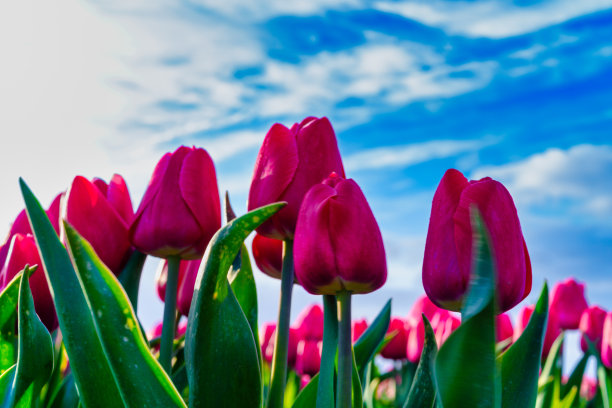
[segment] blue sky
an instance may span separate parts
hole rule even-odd
[[[36,0],[0,4],[0,49],[4,53],[0,73],[0,130],[2,134],[0,223],[5,229],[22,206],[16,179],[22,175],[45,203],[68,185],[75,174],[108,178],[115,172],[125,175],[136,206],[158,157],[182,144],[194,144],[208,149],[216,163],[221,191],[229,190],[236,210],[243,213],[256,154],[267,130],[275,121],[289,125],[309,115],[328,116],[335,127],[348,176],[360,183],[381,225],[389,260],[389,282],[380,292],[355,299],[355,316],[373,316],[389,296],[394,298],[394,313],[406,315],[413,300],[422,293],[420,271],[432,195],[445,170],[453,166],[472,178],[490,176],[504,182],[514,197],[534,267],[534,300],[545,278],[552,282],[572,276],[587,282],[590,301],[612,309],[612,119],[612,1],[446,1],[440,0],[411,2],[336,0],[246,2],[242,0],[142,1],[137,2],[64,0],[49,4]],[[147,328],[161,317],[161,307],[154,297],[151,281],[156,262],[149,260],[143,282],[142,318]],[[277,282],[258,274],[262,322],[275,318]],[[315,299],[298,288],[295,297],[295,311]]]

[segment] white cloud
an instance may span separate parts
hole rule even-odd
[[[397,2],[381,1],[376,3],[376,7],[381,10],[399,14],[426,24],[443,28],[454,34],[462,34],[474,37],[502,38],[532,32],[548,26],[560,23],[576,17],[612,7],[612,0],[587,0],[577,1],[569,0],[547,1],[528,6],[518,6],[506,1],[491,0],[475,2],[467,1],[451,1],[439,0],[423,2]]]

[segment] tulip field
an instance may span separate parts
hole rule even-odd
[[[79,176],[45,208],[23,178],[11,194],[22,194],[25,209],[14,220],[0,251],[0,407],[74,408],[113,407],[420,408],[512,408],[612,408],[612,313],[586,301],[585,285],[572,278],[533,288],[529,249],[510,190],[491,178],[468,180],[458,169],[446,170],[433,197],[422,267],[423,292],[406,316],[394,311],[392,299],[379,306],[372,321],[354,318],[351,299],[379,290],[387,281],[387,259],[379,225],[360,186],[346,174],[332,125],[327,118],[308,117],[290,127],[275,123],[264,137],[253,171],[246,214],[234,214],[228,192],[221,201],[213,159],[204,148],[182,146],[160,158],[136,210],[123,176],[114,175],[109,182]],[[147,333],[139,321],[137,308],[139,293],[141,273],[147,256],[161,259],[156,278],[157,294],[165,304],[159,325]],[[277,321],[260,322],[254,274],[261,272],[280,281]],[[582,355],[574,367],[564,367],[565,332],[580,330]],[[313,303],[291,321],[292,291],[297,284],[313,295]],[[518,305],[533,291],[538,299],[535,305]],[[252,246],[244,242],[253,233]]]

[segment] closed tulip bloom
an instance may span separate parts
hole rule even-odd
[[[287,361],[289,367],[295,367],[297,354],[297,348],[298,344],[301,339],[299,329],[294,327],[289,328],[288,345],[288,350]],[[265,344],[265,349],[264,347],[264,343],[261,344],[262,350],[262,354],[265,360],[272,364],[273,355],[275,347],[276,328],[276,324],[272,323],[268,323],[274,326],[270,337]],[[264,327],[264,335],[268,336],[270,328],[267,326]],[[267,340],[265,336],[263,340]]]
[[[175,152],[164,155],[157,165],[130,228],[130,237],[134,246],[142,252],[162,258],[177,256],[183,259],[194,259],[201,258],[209,241],[221,225],[221,210],[215,170],[212,160],[204,149],[181,146]]]
[[[499,311],[504,312],[516,305],[530,293],[532,276],[530,261],[517,214],[512,198],[506,188],[500,183],[487,177],[476,181],[468,181],[458,170],[450,169],[445,173],[434,195],[423,263],[423,284],[426,292],[430,299],[439,306],[449,310],[460,311],[471,275],[473,235],[470,216],[470,206],[476,206],[480,212],[491,238],[497,277],[496,287]]]
[[[195,286],[195,282],[201,261],[199,258],[195,260],[184,260],[179,263],[179,272],[177,290],[177,308],[182,316],[188,316]],[[165,291],[166,287],[168,270],[167,261],[163,260],[160,264],[160,266],[156,274],[156,286],[158,295],[162,301],[165,301]]]
[[[332,173],[323,183],[314,186],[305,197],[299,215],[294,244],[294,265],[297,279],[306,290],[313,294],[335,294],[341,291],[347,291],[356,294],[371,292],[381,287],[386,281],[387,271],[385,254],[382,237],[378,225],[362,191],[352,179],[345,179]]]
[[[581,342],[581,347],[583,352],[587,351],[589,347],[585,337],[589,339],[595,346],[597,350],[601,350],[602,337],[604,321],[606,316],[606,311],[598,306],[591,306],[583,311],[579,324],[579,328],[582,333]]]
[[[271,127],[266,136],[257,158],[248,198],[248,209],[252,210],[261,206],[280,201],[286,201],[287,205],[257,229],[259,233],[270,238],[283,239],[293,239],[299,210],[303,199],[310,188],[322,182],[332,171],[344,176],[344,171],[333,128],[327,118],[308,117],[299,124],[294,124],[291,129],[277,123]]]
[[[581,317],[583,312],[588,306],[584,293],[585,287],[584,283],[580,283],[571,278],[556,284],[553,288],[551,296],[550,313],[555,315],[562,329],[578,329]]]
[[[15,276],[27,265],[31,266],[38,265],[37,269],[31,276],[29,281],[34,302],[36,312],[40,319],[50,332],[57,328],[58,322],[52,296],[48,285],[43,266],[34,237],[30,234],[15,233],[11,240],[6,260],[0,271],[0,291],[2,291]]]
[[[66,221],[70,224],[90,243],[101,260],[115,275],[119,274],[130,256],[132,249],[128,234],[129,225],[134,211],[130,215],[131,201],[125,182],[121,176],[114,175],[109,185],[100,180],[92,182],[81,176],[75,177],[67,194],[64,217]],[[106,185],[105,189],[100,188],[101,183]]]
[[[504,341],[508,339],[512,341],[514,331],[511,320],[509,314],[503,313],[496,317],[496,341],[500,342]]]
[[[367,320],[365,319],[359,319],[352,322],[352,342],[355,343],[363,333],[367,330],[368,326]]]
[[[387,335],[394,334],[393,338],[385,345],[380,354],[385,358],[396,360],[402,360],[406,359],[406,348],[408,333],[405,320],[399,317],[392,317],[387,331]]]
[[[301,374],[309,374],[311,377],[318,373],[320,368],[322,347],[322,341],[304,339],[299,341],[297,348],[296,371]]]
[[[582,380],[580,391],[580,396],[588,401],[592,400],[596,396],[599,384],[597,380],[585,375]]]
[[[605,317],[602,335],[601,354],[601,359],[603,363],[607,368],[612,369],[612,312],[608,312]]]
[[[281,240],[264,237],[264,235],[256,234],[252,243],[253,257],[258,268],[267,275],[273,278],[280,279],[281,277],[282,263],[282,248],[283,244]]]
[[[322,340],[323,338],[324,315],[323,308],[318,304],[312,304],[301,311],[296,320],[294,326],[298,331],[300,339],[315,340]]]

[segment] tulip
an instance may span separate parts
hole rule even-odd
[[[385,253],[381,234],[373,214],[360,188],[352,179],[345,179],[333,173],[322,183],[314,186],[305,197],[299,215],[294,244],[294,261],[296,277],[302,286],[311,294],[335,294],[342,291],[353,293],[369,293],[381,287],[386,280],[387,272]]]
[[[252,243],[253,257],[258,268],[267,275],[273,278],[280,279],[281,277],[282,263],[282,249],[283,243],[279,240],[265,237],[259,234],[256,234]]]
[[[184,259],[196,259],[201,258],[208,243],[221,225],[221,215],[220,202],[214,165],[208,153],[204,149],[181,146],[175,152],[164,155],[157,165],[129,230],[131,240],[134,246],[142,252],[162,258],[177,257]]]
[[[497,278],[496,288],[499,312],[507,311],[517,304],[529,294],[531,289],[531,264],[512,197],[502,184],[487,177],[477,181],[468,181],[458,170],[450,169],[444,175],[434,195],[423,263],[423,282],[425,290],[430,299],[439,306],[454,311],[460,311],[468,286],[471,274],[473,234],[470,216],[470,207],[475,205],[481,214],[490,236]]]
[[[29,281],[36,312],[40,319],[50,332],[57,328],[58,322],[53,300],[47,281],[40,256],[36,244],[34,237],[30,234],[15,233],[10,242],[6,260],[0,271],[0,291],[5,288],[16,275],[27,265],[31,266],[38,265],[37,269],[30,277]]]
[[[323,338],[324,314],[323,309],[319,304],[313,304],[301,311],[296,320],[295,327],[297,328],[300,339],[313,340],[322,340]]]
[[[588,401],[592,400],[596,396],[598,388],[598,382],[596,379],[589,377],[585,375],[582,380],[580,391],[580,396]]]
[[[431,322],[435,315],[445,309],[442,309],[437,306],[425,295],[423,295],[416,300],[412,307],[411,311],[409,312],[408,319],[410,321],[417,321],[417,322],[422,320],[422,314],[424,314]]]
[[[300,376],[300,389],[303,389],[311,380],[311,376],[306,374]]]
[[[271,364],[273,359],[275,346],[276,330],[276,323],[268,323],[262,328],[264,331],[264,337],[261,345],[262,355],[265,361]],[[287,362],[288,366],[292,367],[296,365],[297,347],[300,338],[299,329],[291,327],[288,334],[288,349]]]
[[[399,317],[392,317],[387,331],[387,335],[393,335],[393,338],[385,345],[380,354],[385,358],[396,360],[402,360],[406,359],[406,352],[408,333],[405,320]]]
[[[128,231],[133,214],[131,200],[124,179],[119,175],[114,175],[109,185],[97,178],[92,182],[81,176],[75,177],[67,194],[64,217],[92,246],[104,264],[116,275],[120,273],[132,252],[131,244],[129,240]],[[105,189],[101,188],[102,183],[106,185]]]
[[[261,206],[280,201],[286,201],[287,205],[257,229],[257,232],[270,238],[283,239],[293,239],[299,210],[305,195],[311,187],[322,182],[332,171],[344,176],[344,171],[334,132],[328,119],[308,117],[299,124],[294,124],[291,129],[277,123],[271,127],[266,136],[257,158],[248,198],[248,209],[252,210]]]
[[[195,282],[201,262],[198,258],[197,260],[188,260],[180,262],[177,290],[177,310],[184,316],[188,316],[192,301],[195,284]],[[156,275],[156,283],[158,295],[162,301],[165,301],[165,294],[168,272],[168,263],[164,260],[160,265]]]
[[[606,316],[606,311],[598,306],[591,306],[583,311],[579,324],[579,328],[582,333],[581,342],[581,347],[583,352],[587,351],[589,347],[586,339],[588,338],[595,346],[597,350],[601,350],[602,337],[604,321]]]
[[[435,315],[431,322],[433,327],[436,340],[439,347],[443,344],[453,331],[457,329],[460,325],[460,319],[456,316],[446,310],[442,309]],[[424,330],[423,332],[423,341],[424,339]],[[422,321],[420,324],[423,325]]]
[[[352,322],[352,341],[354,344],[367,329],[368,328],[368,324],[366,319],[360,319]]]
[[[579,283],[573,279],[570,278],[562,282],[557,283],[552,290],[550,306],[550,314],[555,315],[562,329],[578,329],[582,312],[589,307],[584,294],[585,286],[583,283]]]
[[[545,336],[543,344],[542,355],[544,360],[548,355],[553,344],[562,331],[558,320],[554,314],[549,314]],[[514,342],[516,342],[527,326],[530,318],[535,309],[535,305],[524,306],[519,313],[518,320],[514,332]]]
[[[612,312],[607,312],[604,322],[602,337],[601,352],[601,359],[603,363],[607,368],[612,369]]]
[[[301,374],[306,374],[312,376],[319,372],[321,360],[322,345],[322,341],[304,339],[299,341],[297,348],[296,371]]]
[[[265,362],[271,363],[273,355],[273,347],[271,351],[272,352],[268,352],[268,347],[271,341],[273,342],[274,338],[273,338],[276,328],[276,324],[272,322],[268,322],[263,325],[260,331],[260,341],[261,353],[263,358]]]
[[[148,340],[151,341],[160,337],[162,333],[163,326],[163,322],[160,321],[150,330],[146,333]],[[186,333],[187,325],[187,320],[182,320],[179,324],[175,337],[177,340]]]
[[[423,312],[430,322],[438,347],[442,345],[454,330],[458,328],[460,324],[460,319],[446,310],[438,308],[434,306],[437,310],[427,309]],[[424,323],[422,319],[410,318],[407,326],[408,334],[407,349],[406,354],[409,361],[416,363],[419,361],[424,346],[425,338],[425,328]],[[418,301],[410,315],[414,314],[414,310],[420,309]]]
[[[500,342],[504,341],[508,339],[512,342],[514,331],[511,320],[509,314],[503,313],[496,317],[496,341]]]

